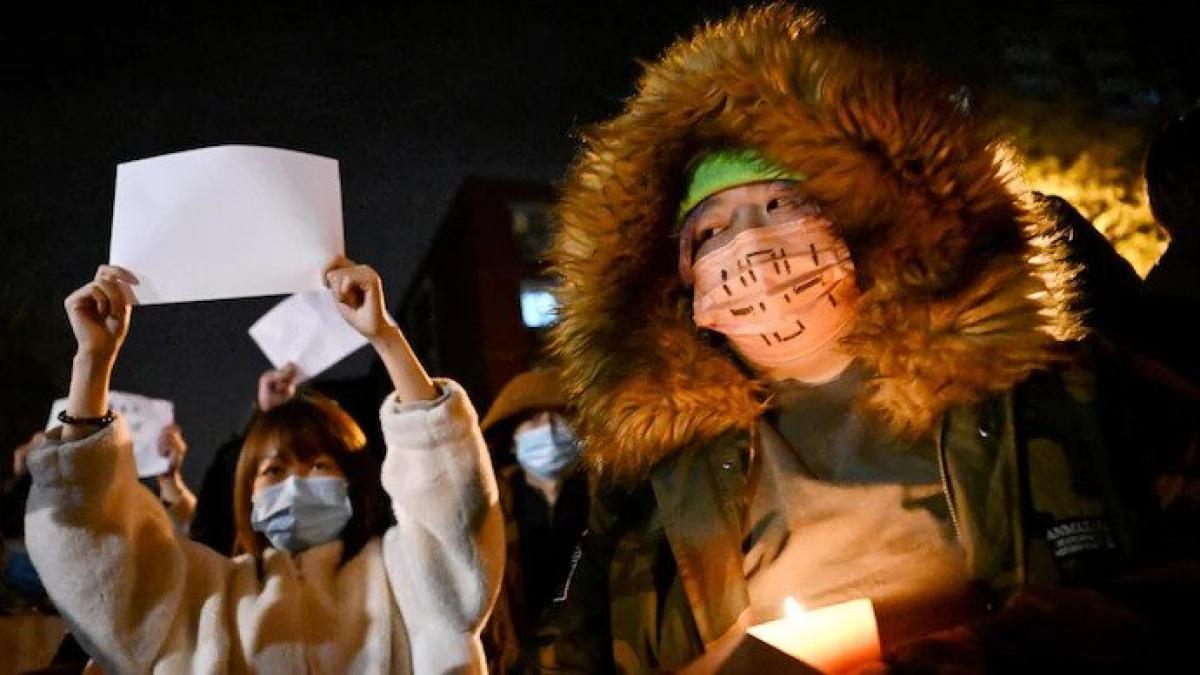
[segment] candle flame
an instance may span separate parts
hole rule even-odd
[[[792,620],[799,620],[803,618],[806,612],[804,607],[792,597],[787,597],[784,602],[784,614],[787,619]]]

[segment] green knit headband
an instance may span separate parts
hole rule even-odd
[[[726,189],[759,182],[778,180],[802,181],[807,177],[780,166],[757,150],[749,148],[738,148],[711,151],[703,156],[696,164],[690,176],[685,196],[680,204],[676,222],[681,222],[700,202],[713,195]]]

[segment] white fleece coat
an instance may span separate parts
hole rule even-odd
[[[502,571],[504,536],[493,473],[471,403],[457,383],[439,380],[444,395],[434,401],[398,405],[390,395],[379,412],[388,449],[381,476],[398,523],[342,565],[340,540],[295,555],[268,548],[258,569],[253,557],[227,558],[178,534],[157,499],[137,481],[128,429],[122,421],[76,442],[62,442],[57,429],[28,458],[33,481],[26,514],[27,545],[48,592],[80,641],[108,673],[405,673],[484,672],[484,659],[478,633],[491,608]]]

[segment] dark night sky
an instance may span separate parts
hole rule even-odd
[[[391,300],[399,298],[464,176],[479,175],[553,182],[561,176],[575,149],[574,129],[613,114],[637,77],[636,59],[649,59],[704,17],[722,17],[731,2],[444,3],[406,2],[389,9],[304,9],[276,6],[180,10],[167,3],[137,3],[102,17],[83,17],[56,9],[0,27],[0,223],[5,259],[4,313],[23,312],[0,355],[4,400],[11,402],[0,441],[11,447],[23,427],[40,424],[53,396],[63,395],[73,345],[60,300],[106,260],[116,163],[206,145],[241,143],[280,146],[340,159],[348,254],[381,270]],[[184,471],[195,486],[216,444],[240,424],[265,361],[244,330],[279,298],[256,299],[139,308],[116,373],[113,387],[171,399],[193,449]],[[972,41],[992,20],[965,4],[940,2],[899,9],[892,3],[848,3],[829,7],[832,23],[853,36],[925,53],[945,68],[969,73]],[[328,374],[343,378],[365,371],[371,357],[365,350]]]

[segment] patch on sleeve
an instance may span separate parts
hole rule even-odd
[[[1084,554],[1114,551],[1118,548],[1110,526],[1105,519],[1092,517],[1080,517],[1055,521],[1046,531],[1045,537],[1056,559],[1061,560],[1068,559]]]

